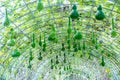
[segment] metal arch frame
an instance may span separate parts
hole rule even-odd
[[[19,26],[17,26],[13,23],[17,28]],[[112,9],[111,12],[114,12]],[[22,23],[21,25],[23,25]],[[22,17],[23,17],[23,16],[22,15]],[[52,18],[52,20],[53,20],[53,19]],[[54,20],[55,20],[55,19],[54,18]]]

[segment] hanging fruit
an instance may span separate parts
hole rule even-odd
[[[77,10],[77,6],[74,4],[72,8],[72,11],[70,13],[70,17],[73,19],[71,20],[78,19],[79,19],[79,14]]]
[[[7,41],[7,46],[14,46],[15,44],[14,38],[13,40],[12,38]]]
[[[55,28],[52,24],[52,32],[49,34],[48,39],[50,41],[54,41],[55,43],[56,37],[56,33]]]
[[[75,36],[74,34],[74,39],[79,40],[83,39],[82,38],[82,34],[80,32],[76,32]]]
[[[11,53],[12,57],[19,57],[20,56],[20,52],[16,49]]]
[[[46,45],[45,34],[44,35],[44,40],[43,47],[43,51],[46,51]]]
[[[62,43],[62,49],[60,50],[65,51],[64,43]]]
[[[102,6],[100,4],[97,9],[98,10],[96,14],[95,13],[95,18],[98,20],[102,20],[106,17],[105,16],[102,10]]]
[[[32,48],[35,48],[35,41],[33,40],[35,40],[34,36],[34,32],[32,38],[32,43],[31,44]]]
[[[5,26],[9,26],[10,24],[10,22],[8,16],[7,9],[5,9],[5,13],[3,25]]]
[[[53,60],[51,58],[51,69],[53,69]]]
[[[64,52],[64,63],[66,63],[66,56]]]
[[[11,28],[8,34],[10,35],[10,38],[16,38],[16,33],[13,28]]]
[[[105,64],[104,57],[102,55],[102,60],[101,65],[104,66],[105,66]]]
[[[43,2],[42,4],[41,0],[37,0],[37,10],[40,11],[43,9]]]
[[[29,62],[28,67],[30,70],[32,66]]]
[[[98,49],[99,45],[98,47],[97,37],[95,43],[95,48]]]
[[[71,34],[72,30],[71,28],[71,24],[70,21],[71,23],[70,18],[69,16],[69,20],[67,32],[69,34]]]
[[[58,56],[56,56],[56,64],[58,64],[59,63]]]
[[[38,58],[38,60],[42,60],[41,52],[40,51]]]
[[[30,51],[30,54],[29,61],[32,61],[33,60],[32,51]]]
[[[42,43],[41,36],[40,34],[39,42],[39,46],[42,46]]]
[[[117,36],[117,33],[115,29],[114,23],[114,19],[112,17],[112,26],[111,37],[113,37],[113,38]]]

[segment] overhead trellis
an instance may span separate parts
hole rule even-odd
[[[0,3],[0,31],[0,80],[31,80],[80,80],[119,80],[120,78],[120,32],[120,0],[2,0]]]

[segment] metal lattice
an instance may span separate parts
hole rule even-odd
[[[38,12],[36,9],[36,0],[1,0],[0,3],[0,20],[1,18],[0,24],[0,31],[1,29],[0,38],[0,79],[3,80],[9,80],[7,79],[14,80],[72,80],[110,80],[108,79],[115,80],[119,80],[120,78],[118,74],[120,71],[120,45],[119,47],[120,41],[120,23],[119,25],[120,19],[119,20],[120,14],[120,1],[118,0],[42,0],[43,4],[44,4],[44,8],[42,11]],[[80,14],[80,19],[72,22],[72,30],[76,29],[81,31],[84,35],[84,40],[89,43],[91,33],[94,32],[97,34],[99,42],[102,41],[102,46],[97,50],[94,49],[93,46],[89,46],[89,49],[86,51],[80,51],[75,54],[87,53],[90,52],[89,55],[93,57],[89,61],[86,57],[81,58],[77,56],[75,57],[72,56],[73,52],[72,51],[70,56],[69,54],[67,57],[68,62],[66,64],[62,64],[63,56],[59,56],[59,60],[61,63],[57,65],[54,69],[50,70],[50,60],[55,58],[56,55],[63,55],[64,53],[68,54],[68,53],[67,49],[65,52],[61,52],[61,42],[65,42],[66,41],[67,33],[66,33],[68,22],[68,16],[70,11],[73,4],[77,4],[78,10]],[[42,37],[42,42],[44,38],[44,32],[46,35],[47,47],[47,51],[42,53],[43,59],[44,60],[38,61],[37,58],[38,54],[41,50],[41,48],[37,45],[38,46],[34,49],[33,50],[30,46],[31,38],[32,33],[35,33],[36,45],[38,42],[39,37],[40,33]],[[55,24],[55,26],[59,41],[56,45],[48,41],[47,40],[48,35],[50,32],[50,28],[49,24]],[[14,29],[17,33],[17,37],[15,40],[16,44],[14,47],[10,47],[6,46],[6,44],[8,37],[10,28],[14,28]],[[103,21],[96,21],[94,17],[96,10],[96,9],[99,4],[101,4],[106,15],[106,19]],[[117,35],[115,38],[111,38],[110,34],[111,26],[111,20],[114,16],[115,18],[115,27],[117,31]],[[4,8],[8,8],[8,14],[10,21],[10,25],[6,27],[2,24],[4,17],[5,13]],[[12,58],[10,53],[16,48],[20,48],[22,55],[18,58]],[[29,51],[32,50],[34,56],[34,60],[32,62],[32,69],[28,69],[27,67],[29,58]],[[105,55],[106,66],[102,68],[99,64],[101,57],[101,55]],[[68,70],[63,70],[63,66],[68,67],[69,63],[70,62],[72,63],[70,64],[72,69]],[[105,54],[101,54],[101,50],[105,50]],[[109,54],[112,56],[108,57],[108,55]],[[67,3],[64,2],[66,1]]]

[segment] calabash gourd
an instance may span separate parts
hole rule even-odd
[[[38,60],[42,60],[41,51],[38,56]]]
[[[7,9],[5,9],[5,13],[3,25],[5,26],[9,26],[10,24],[10,22],[8,16]]]
[[[32,51],[30,51],[30,54],[29,61],[32,61],[33,60]]]
[[[33,32],[32,39],[32,43],[31,44],[32,48],[35,48],[35,41],[34,34]]]
[[[16,49],[12,51],[11,56],[14,57],[18,57],[22,54]]]
[[[83,39],[82,38],[82,36],[81,32],[76,32],[75,36],[74,34],[74,39],[79,40]]]
[[[29,62],[28,67],[30,70],[32,66]]]
[[[105,66],[105,64],[104,57],[102,55],[102,60],[101,65],[104,66]]]
[[[64,43],[62,43],[62,49],[60,50],[65,51]]]
[[[75,3],[72,7],[72,12],[71,10],[70,15],[71,19],[78,19],[79,17],[79,13],[78,13],[76,4]]]
[[[69,34],[71,34],[72,30],[71,25],[70,21],[71,23],[70,18],[69,16],[69,20],[67,32]]]
[[[97,37],[95,43],[95,48],[98,49],[99,45],[98,47]]]
[[[14,38],[13,40],[12,38],[7,41],[7,46],[14,46],[15,44]]]
[[[58,56],[56,56],[56,64],[59,64]]]
[[[43,9],[43,2],[42,4],[41,0],[37,0],[37,10],[40,11]]]
[[[16,33],[12,27],[9,32],[10,38],[15,38],[16,37]]]
[[[56,33],[55,28],[52,24],[52,32],[49,34],[48,39],[50,41],[57,42]]]
[[[39,42],[39,46],[42,46],[42,43],[41,36],[40,34]]]
[[[96,12],[95,17],[97,20],[103,20],[105,17],[105,15],[102,10],[102,6],[100,4],[97,8],[98,11]]]

